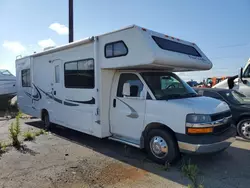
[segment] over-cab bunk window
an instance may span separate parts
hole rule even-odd
[[[191,46],[184,44],[173,41],[166,39],[155,36],[152,36],[153,39],[156,43],[161,49],[176,52],[181,53],[198,57],[201,57],[200,53],[192,46]]]
[[[94,59],[83,59],[85,60],[81,60],[69,62],[65,63],[64,68],[64,74],[65,84],[65,88],[83,88],[90,89],[94,88],[94,81],[95,83],[94,74]]]

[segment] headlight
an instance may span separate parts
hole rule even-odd
[[[188,114],[186,118],[186,123],[191,124],[196,124],[209,123],[211,122],[211,118],[210,115],[202,114]]]
[[[204,134],[211,133],[213,132],[213,128],[211,122],[212,121],[210,115],[204,114],[188,114],[186,117],[186,132],[189,134]]]

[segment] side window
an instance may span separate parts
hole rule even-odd
[[[116,57],[125,56],[128,54],[128,49],[124,42],[122,41],[119,41],[115,42],[109,43],[105,45],[105,57],[108,58]]]
[[[129,83],[130,85],[130,97],[140,97],[140,95],[143,89],[143,84],[140,80],[137,75],[129,73],[124,73],[120,75],[119,83],[118,84],[117,97],[124,97],[122,93],[123,90],[123,86],[125,83]]]
[[[55,68],[55,83],[60,83],[60,69],[59,65],[56,65]]]
[[[223,99],[218,93],[211,91],[204,91],[203,95],[206,96],[214,98],[221,100],[223,100]]]
[[[70,62],[65,63],[64,70],[65,88],[85,88],[90,89],[94,88],[94,81],[95,83],[94,74],[94,60],[92,59],[84,59],[86,60],[82,60]]]
[[[244,78],[250,78],[250,65],[248,65],[248,66],[244,72],[243,75]]]
[[[31,82],[30,73],[30,69],[25,69],[21,71],[22,83],[22,87],[31,87]]]

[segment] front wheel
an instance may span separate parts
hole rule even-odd
[[[237,131],[239,135],[240,136],[245,139],[250,140],[250,119],[244,119],[238,123],[237,126]]]
[[[161,164],[170,163],[174,162],[180,155],[177,143],[172,134],[164,130],[160,129],[154,129],[149,132],[147,137],[146,140],[146,149],[149,156],[152,160],[156,162]]]

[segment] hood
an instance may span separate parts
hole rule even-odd
[[[173,103],[190,107],[191,109],[192,107],[193,112],[197,114],[213,114],[221,112],[230,110],[229,106],[223,101],[218,100],[213,98],[207,97],[201,96],[203,97],[199,97],[187,98],[171,100]]]

